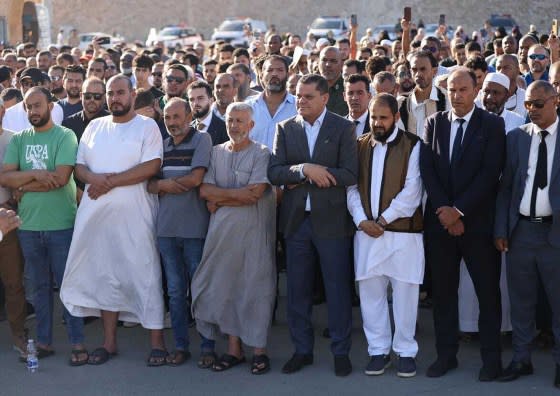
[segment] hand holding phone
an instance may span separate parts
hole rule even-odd
[[[403,18],[408,22],[412,21],[411,20],[411,7],[404,7]]]

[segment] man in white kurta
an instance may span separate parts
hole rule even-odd
[[[147,176],[151,171],[157,173],[161,164],[163,149],[161,135],[156,123],[151,119],[135,114],[131,107],[135,95],[128,81],[116,76],[107,84],[107,98],[112,115],[93,120],[85,130],[80,142],[77,157],[77,176],[87,184],[77,213],[72,242],[60,294],[61,299],[68,310],[75,316],[102,316],[105,323],[105,350],[96,354],[92,364],[106,361],[107,356],[116,352],[116,340],[109,340],[107,322],[116,327],[117,313],[120,320],[141,323],[144,328],[158,330],[163,328],[163,302],[160,263],[155,241],[155,228],[157,212],[157,197],[147,192]],[[165,348],[159,344],[160,351]]]
[[[349,187],[347,198],[348,208],[358,229],[354,241],[355,270],[359,288],[364,331],[368,342],[368,352],[371,359],[365,371],[367,375],[381,375],[390,364],[389,354],[392,348],[399,357],[397,374],[402,377],[410,377],[416,374],[415,357],[419,348],[414,338],[415,332],[419,286],[422,282],[424,270],[424,255],[421,229],[422,219],[420,208],[422,195],[422,184],[419,168],[419,138],[396,128],[395,124],[399,117],[395,98],[389,95],[378,95],[370,107],[370,120],[372,132],[362,136],[357,146],[373,145],[371,156],[360,155],[360,173],[369,172],[370,178],[359,177],[358,185]],[[400,140],[408,140],[409,153],[408,160],[402,160],[402,170],[387,169],[388,150],[400,149]],[[402,188],[390,201],[388,207],[381,211],[386,179],[396,174],[405,176]],[[395,334],[392,342],[387,296],[387,286],[390,281],[393,291],[393,311],[395,322]],[[419,226],[407,231],[401,227],[398,231],[394,231],[397,220],[406,221],[400,225],[416,222]],[[369,184],[370,192],[368,209],[364,204],[362,183]]]

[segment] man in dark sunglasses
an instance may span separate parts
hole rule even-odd
[[[165,95],[159,98],[159,104],[162,111],[167,102],[172,98],[175,97],[186,99],[186,93],[187,87],[190,83],[194,74],[191,68],[187,66],[179,64],[174,64],[168,67],[164,75],[162,88],[163,87]]]
[[[557,93],[551,83],[539,80],[532,83],[527,89],[525,104],[531,122],[511,131],[507,137],[507,159],[497,200],[494,234],[496,249],[507,252],[506,260],[513,332],[513,354],[512,361],[503,373],[501,381],[511,381],[533,373],[531,354],[534,335],[536,310],[538,306],[539,278],[553,312],[557,313],[560,308],[560,290],[558,286],[560,279],[560,223],[558,218],[560,211],[560,180],[558,173],[560,163],[558,119],[556,112]],[[560,388],[560,346],[559,317],[553,314],[552,325],[555,337],[555,345],[552,352],[555,363],[554,387]]]
[[[162,81],[164,65],[163,62],[158,62],[153,65],[151,70],[152,82],[153,86],[161,90],[162,88]]]
[[[540,44],[536,44],[531,46],[528,53],[528,63],[530,71],[524,76],[527,86],[527,87],[534,81],[541,80],[548,81],[548,67],[550,63],[550,56],[547,48]]]
[[[441,43],[439,39],[433,36],[429,36],[422,39],[420,48],[424,51],[431,52],[437,61],[439,63],[441,59],[440,54],[441,47]],[[438,64],[437,71],[434,77],[445,74],[449,73],[448,69],[440,64],[439,64]],[[435,77],[432,82],[435,84]]]

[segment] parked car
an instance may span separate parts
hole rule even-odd
[[[436,31],[438,30],[439,24],[426,24],[424,27],[425,37],[431,36],[436,36]],[[450,41],[453,37],[455,28],[447,24],[447,28],[446,35]]]
[[[146,42],[146,46],[152,46],[155,42],[159,41],[163,42],[166,47],[174,47],[179,43],[181,46],[192,45],[197,42],[203,41],[202,35],[198,34],[194,28],[174,25],[170,25],[164,27],[154,35],[155,29],[151,29]]]
[[[243,28],[246,24],[253,33],[264,34],[269,29],[264,21],[247,18],[243,19],[239,18],[228,18],[221,23],[219,27],[215,29],[214,33],[212,34],[211,39],[214,42],[222,40],[235,46],[236,45],[249,46],[249,42]]]
[[[507,34],[511,34],[513,27],[517,25],[516,21],[512,17],[511,15],[507,14],[491,14],[491,16],[488,21],[489,21],[491,27],[495,30],[501,26],[505,28]]]
[[[326,38],[329,31],[332,31],[334,40],[337,40],[343,38],[347,38],[348,30],[348,25],[346,19],[336,16],[322,16],[315,19],[309,27],[308,34],[312,33],[316,39],[322,38]]]
[[[101,32],[92,32],[88,33],[83,33],[78,35],[80,41],[79,48],[82,50],[86,50],[91,43],[93,38],[96,37],[106,39],[107,43],[100,45],[105,48],[109,48],[117,44],[121,44],[124,40],[122,38],[113,36],[109,34]]]

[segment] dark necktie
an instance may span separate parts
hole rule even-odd
[[[538,155],[534,178],[531,198],[530,205],[530,217],[536,217],[536,205],[537,193],[538,189],[544,189],[547,185],[547,148],[545,139],[548,134],[549,133],[544,130],[540,132],[540,137],[541,139],[538,148]]]
[[[202,122],[197,121],[196,125],[196,129],[198,130],[202,130],[206,127],[204,123]]]
[[[459,155],[461,151],[462,142],[464,130],[463,129],[463,124],[465,120],[460,118],[455,121],[459,122],[459,126],[456,132],[456,135],[453,144],[451,159],[451,164],[452,168],[455,168],[457,164],[455,163],[458,161]]]
[[[360,121],[356,120],[354,120],[354,122],[356,126],[360,124]]]

